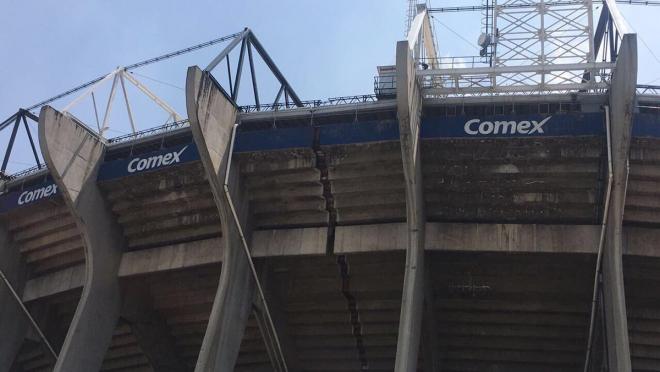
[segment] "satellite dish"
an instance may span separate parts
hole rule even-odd
[[[478,45],[483,48],[487,47],[491,42],[491,35],[486,33],[481,33],[481,34],[478,39]]]

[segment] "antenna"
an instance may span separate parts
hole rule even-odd
[[[407,37],[414,18],[416,16],[417,12],[417,0],[408,0],[408,6],[406,18],[405,31],[404,36]]]

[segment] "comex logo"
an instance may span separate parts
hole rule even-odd
[[[146,158],[141,158],[139,157],[135,158],[129,162],[127,169],[129,173],[133,173],[138,171],[142,171],[164,166],[175,164],[180,162],[180,157],[183,152],[189,147],[187,146],[178,151],[175,151],[164,154],[153,156]]]
[[[535,133],[539,134],[543,134],[544,132],[543,126],[553,117],[550,116],[538,122],[533,120],[531,121],[522,121],[518,122],[514,121],[482,121],[479,119],[472,119],[466,122],[464,126],[465,133],[469,135],[475,135],[479,134],[483,135],[498,134],[517,134],[517,133],[530,135]]]
[[[25,191],[19,195],[18,201],[18,205],[22,205],[55,195],[57,192],[57,185],[52,184],[47,186],[36,189],[35,190]]]

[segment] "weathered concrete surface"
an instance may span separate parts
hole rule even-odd
[[[417,369],[418,353],[420,342],[424,295],[424,255],[425,221],[420,148],[420,128],[422,101],[415,73],[416,69],[408,40],[397,42],[396,57],[397,108],[406,192],[406,207],[407,229],[406,259],[400,322],[399,327],[395,371],[400,372],[413,371]]]
[[[218,372],[233,370],[237,360],[240,346],[248,319],[255,284],[250,274],[248,259],[243,251],[238,229],[229,206],[229,201],[224,192],[223,184],[228,163],[231,158],[230,143],[237,113],[237,109],[216,86],[210,76],[195,66],[188,69],[186,85],[186,104],[193,136],[202,160],[220,217],[222,229],[223,266],[212,310],[195,370],[199,372],[214,371]],[[236,202],[237,213],[244,228],[247,228],[247,204],[240,191],[238,166],[233,166],[230,180],[231,196]]]
[[[29,302],[41,298],[65,292],[74,289],[83,287],[86,281],[86,270],[85,265],[77,265],[32,279],[27,281],[22,297],[24,302]]]
[[[0,371],[8,371],[13,363],[28,329],[29,322],[4,281],[0,281],[0,316]],[[23,263],[18,249],[13,243],[4,225],[0,223],[0,268],[19,295],[23,292],[26,276]]]
[[[603,286],[609,368],[614,371],[626,372],[632,370],[630,354],[622,258],[623,254],[623,219],[628,178],[628,164],[637,78],[637,43],[635,34],[624,34],[618,55],[609,93],[611,133],[611,147],[613,175],[611,201],[606,230],[606,242],[603,258]]]
[[[220,234],[219,216],[207,181],[204,177],[204,170],[201,162],[191,162],[131,177],[126,177],[100,183],[105,197],[115,214],[127,241],[127,247],[130,251],[169,245],[176,243],[209,238],[219,238]]]
[[[335,238],[334,253],[339,254],[365,252],[393,250],[405,250],[407,246],[407,240],[406,236],[407,226],[405,223],[390,223],[386,224],[365,225],[343,226],[337,226],[335,234]]]
[[[598,243],[600,227],[595,225],[546,225],[524,224],[481,224],[459,223],[427,223],[426,238],[426,250],[437,250],[499,252],[578,253],[596,253]]]
[[[186,365],[177,352],[174,338],[170,333],[166,320],[154,309],[153,301],[148,288],[144,283],[131,283],[125,286],[124,291],[125,300],[121,312],[122,318],[128,322],[140,348],[146,356],[153,370],[159,372],[176,372],[186,370]]]
[[[286,256],[297,255],[306,255],[325,254],[327,241],[327,228],[323,227],[319,228],[307,228],[253,231],[252,240],[252,257],[258,257]]]
[[[214,238],[170,245],[159,247],[124,253],[121,260],[118,275],[121,277],[125,277],[186,268],[221,262],[223,251],[221,239]]]
[[[387,221],[404,221],[406,217],[405,181],[401,156],[402,152],[399,140],[343,145],[321,146],[322,150],[326,157],[326,162],[328,166],[328,179],[330,183],[334,206],[337,216],[337,222],[343,225],[380,222]]]
[[[123,244],[122,234],[96,183],[97,173],[105,151],[105,145],[102,140],[81,123],[47,106],[42,108],[39,120],[39,140],[43,156],[83,239],[86,262],[85,282],[82,295],[63,345],[59,358],[53,371],[94,371],[100,369],[120,313],[121,299],[117,275]]]
[[[486,252],[596,254],[600,230],[598,225],[510,224],[462,223],[441,223],[427,222],[425,229],[425,249],[431,251],[461,251]],[[405,250],[406,246],[403,238],[406,228],[406,223],[345,226],[337,226],[334,251],[338,253],[355,253]],[[660,250],[656,244],[660,239],[660,230],[654,228],[627,227],[623,228],[624,254],[632,256],[660,257]]]

